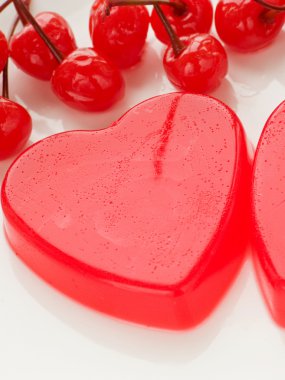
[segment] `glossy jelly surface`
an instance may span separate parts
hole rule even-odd
[[[247,211],[250,180],[250,163],[245,136],[239,120],[231,110],[218,101],[206,96],[174,93],[147,100],[133,108],[108,129],[97,131],[73,131],[52,136],[36,144],[21,155],[8,171],[2,190],[2,199],[7,237],[17,254],[36,272],[54,286],[81,302],[106,313],[142,324],[172,329],[181,329],[196,325],[210,313],[230,284],[241,264],[247,239]]]
[[[285,327],[285,238],[284,227],[285,205],[285,104],[284,101],[273,113],[268,120],[260,139],[255,158],[254,168],[252,200],[254,228],[255,265],[259,281],[267,304],[273,317],[277,323]]]

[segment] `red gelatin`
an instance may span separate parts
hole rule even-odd
[[[285,184],[285,101],[273,112],[266,124],[258,146],[255,158],[254,167],[252,198],[252,207],[254,226],[254,260],[258,278],[265,299],[269,309],[273,317],[278,324],[285,327],[285,255],[284,226],[285,204],[284,202]]]
[[[48,282],[66,294],[85,304],[111,315],[139,323],[170,329],[184,329],[195,325],[208,316],[229,286],[241,265],[247,240],[248,220],[247,216],[251,167],[245,136],[239,120],[231,110],[217,100],[199,95],[173,93],[148,100],[133,108],[109,128],[101,131],[75,131],[54,135],[36,144],[21,155],[8,171],[2,189],[2,203],[5,216],[5,230],[10,243],[19,257],[31,268]]]

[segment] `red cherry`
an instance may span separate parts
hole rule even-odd
[[[5,66],[8,59],[8,46],[6,38],[2,31],[0,29],[0,72],[2,72]]]
[[[252,234],[255,251],[254,258],[255,266],[264,297],[273,317],[279,325],[285,327],[285,258],[284,223],[285,205],[284,201],[285,189],[285,102],[282,102],[269,118],[266,124],[259,142],[255,157],[253,174],[252,195],[252,213],[253,229]]]
[[[281,30],[284,23],[284,12],[275,12],[264,7],[253,0],[220,0],[216,9],[215,18],[216,28],[220,38],[229,46],[237,50],[246,52],[260,49],[271,43]],[[271,4],[282,5],[283,0],[271,0]]]
[[[67,57],[55,70],[52,77],[51,82],[54,93],[65,103],[71,107],[87,111],[100,111],[108,108],[124,96],[124,81],[118,69],[99,55],[94,49],[90,48],[76,50]]]
[[[181,41],[184,46],[184,49],[177,57],[171,45],[166,50],[164,57],[163,62],[166,73],[170,81],[178,88],[186,92],[203,93],[211,91],[218,86],[227,73],[228,65],[227,55],[224,48],[218,40],[209,34],[194,34],[189,37],[185,37],[181,38]]]
[[[39,79],[45,80],[49,80],[58,63],[44,42],[35,30],[32,25],[29,24],[24,27],[22,31],[13,37],[10,44],[10,54],[18,67],[28,74]],[[57,48],[63,55],[65,57],[71,52],[76,49],[76,43],[72,31],[66,21],[58,14],[51,12],[44,12],[37,15],[35,18],[38,23],[46,34]]]
[[[149,25],[149,15],[146,6],[115,6],[110,9],[110,16],[105,15],[109,1],[103,0],[97,0],[92,7],[90,17],[90,33],[94,48],[102,55],[108,59],[118,67],[124,69],[134,65],[140,60],[144,47]]]
[[[32,122],[31,118],[29,114],[23,107],[16,103],[12,101],[2,97],[0,97],[0,160],[4,159],[14,154],[20,150],[26,143],[31,133],[32,126]]]
[[[183,4],[185,2],[186,10],[180,14],[175,8],[165,5],[160,6],[177,36],[181,37],[184,36],[189,36],[194,33],[208,33],[211,27],[213,16],[213,8],[210,0],[183,0]],[[170,44],[170,39],[157,13],[154,8],[151,15],[151,24],[157,38],[162,42],[166,44]]]

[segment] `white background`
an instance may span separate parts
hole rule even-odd
[[[44,283],[17,259],[7,244],[1,229],[0,234],[0,380],[21,379],[97,379],[101,380],[122,379],[196,379],[231,379],[283,379],[285,375],[285,332],[276,326],[269,316],[256,283],[251,262],[247,260],[236,282],[221,304],[207,321],[192,331],[177,333],[153,330],[113,319],[86,308],[65,297]],[[98,114],[86,114],[71,110],[58,102],[50,91],[49,84],[34,80],[10,66],[11,96],[29,109],[34,121],[34,127],[31,143],[56,132],[74,129],[91,129],[105,127],[129,108],[144,99],[174,90],[164,76],[161,61],[163,49],[150,32],[143,63],[124,73],[127,84],[127,97],[109,112]],[[283,100],[285,92],[285,35],[283,31],[272,46],[260,52],[246,55],[229,53],[229,75],[222,85],[213,95],[222,100],[234,109],[242,121],[251,141],[256,144],[265,121],[274,108]],[[32,9],[35,13],[41,10],[56,10],[69,20],[75,32],[79,46],[90,46],[88,31],[88,15],[92,0],[48,0],[44,1],[34,0]],[[12,22],[12,9],[0,17],[0,27],[6,30]],[[12,160],[0,162],[1,180]]]

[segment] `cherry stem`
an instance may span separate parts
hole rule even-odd
[[[8,70],[8,59],[7,62],[5,66],[3,71],[2,90],[2,96],[7,99],[9,99],[9,89]],[[8,39],[8,43],[10,42],[20,21],[20,17],[18,16],[17,16],[11,28]]]
[[[24,26],[28,24],[28,20],[27,19],[23,14],[21,11],[21,10],[18,4],[14,4],[16,3],[13,1],[15,8],[18,14],[19,18],[21,21],[21,22]]]
[[[23,16],[33,27],[38,34],[42,39],[49,49],[59,64],[63,61],[63,57],[62,53],[58,50],[45,33],[41,27],[37,22],[23,2],[22,0],[13,0],[14,5],[19,15],[19,17]]]
[[[254,1],[266,8],[272,10],[279,12],[285,11],[285,5],[283,6],[276,5],[265,2],[267,1],[261,0],[256,0]]]
[[[19,16],[17,17],[16,18],[13,24],[8,38],[8,42],[10,42],[10,41],[13,36],[18,25],[20,21],[20,17]]]
[[[2,96],[7,99],[9,99],[9,83],[8,64],[9,60],[7,60],[7,62],[5,66],[3,71],[2,90]],[[9,44],[12,38],[21,19],[19,15],[15,18],[13,25],[12,23],[12,25],[8,38],[8,44]],[[29,7],[31,2],[31,0],[25,0],[25,4]]]
[[[274,23],[275,21],[276,15],[277,15],[282,12],[280,11],[273,10],[269,9],[266,9],[260,16],[263,22],[270,24]]]
[[[141,5],[150,5],[161,4],[173,7],[177,15],[181,15],[185,13],[187,11],[187,7],[185,3],[183,1],[179,0],[109,0],[108,3],[108,7],[109,9],[113,7],[114,6],[120,6]]]
[[[0,12],[4,11],[6,8],[7,7],[14,1],[12,0],[6,0],[0,7]]]
[[[2,87],[2,94],[3,98],[9,99],[9,93],[8,76],[8,60],[3,70],[2,76],[3,74]]]
[[[168,20],[161,8],[159,4],[155,4],[154,7],[162,23],[166,30],[171,41],[171,42],[175,57],[178,57],[185,48],[184,44],[182,42],[176,34],[174,30]]]

